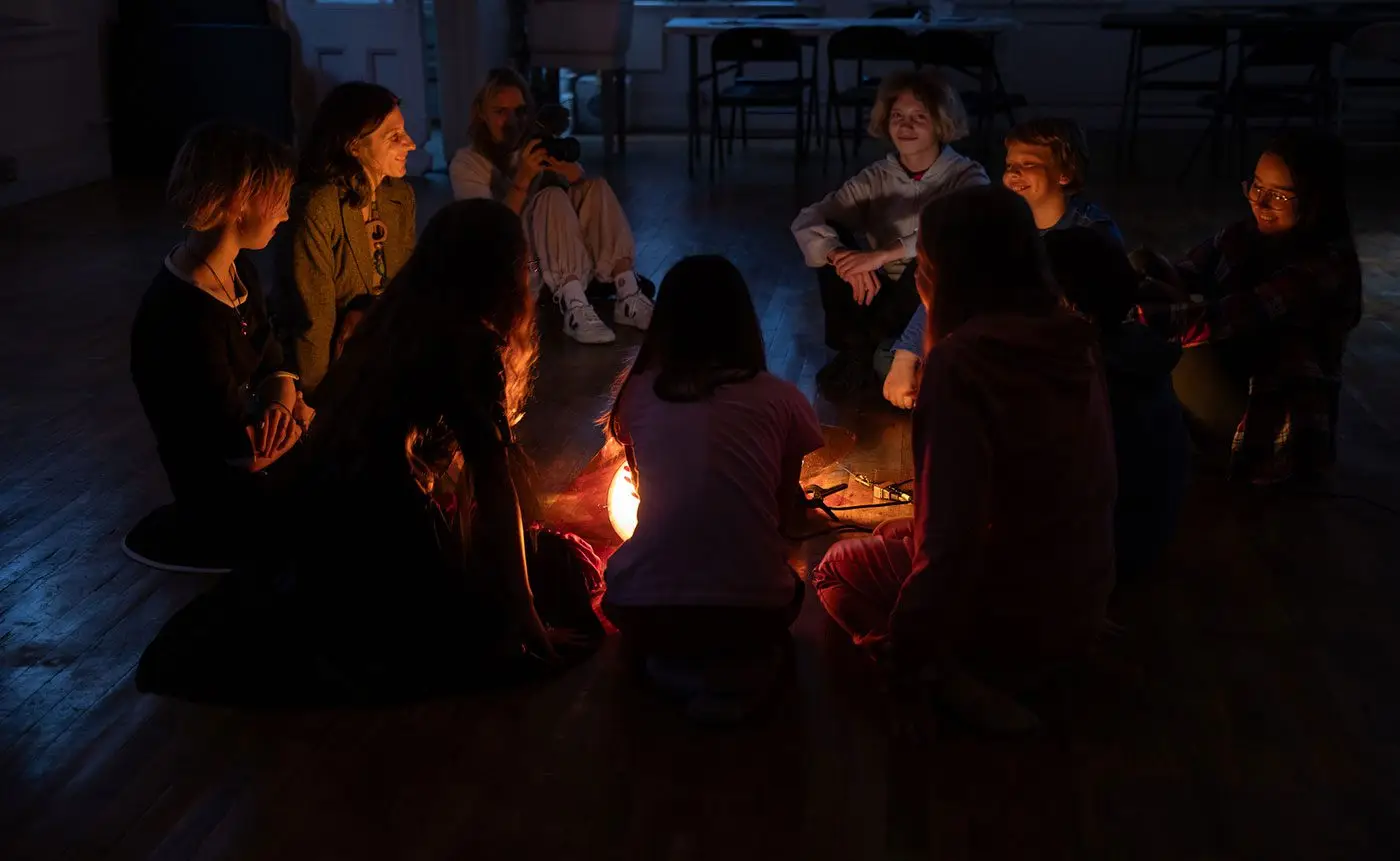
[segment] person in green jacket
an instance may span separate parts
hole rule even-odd
[[[407,131],[397,97],[383,86],[353,81],[334,88],[319,106],[302,152],[290,216],[290,240],[280,248],[278,298],[274,311],[285,351],[310,398],[365,311],[409,258],[416,241],[416,202],[412,187],[405,180],[407,155],[417,147]]]

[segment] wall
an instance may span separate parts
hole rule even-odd
[[[450,160],[454,152],[467,144],[470,102],[491,68],[507,65],[509,49],[509,15],[506,0],[436,0],[439,54],[439,86],[445,156]]]
[[[0,154],[16,159],[17,182],[0,185],[0,207],[94,181],[110,175],[105,98],[105,30],[116,14],[116,0],[0,0],[0,20],[15,16],[42,22],[42,26],[0,26],[0,91],[7,94],[7,131],[0,143]]]

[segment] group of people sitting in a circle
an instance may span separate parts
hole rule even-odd
[[[441,692],[551,666],[595,649],[608,622],[620,631],[630,667],[702,719],[735,719],[756,709],[788,663],[788,630],[810,585],[832,618],[890,674],[895,690],[929,694],[975,723],[1011,731],[1036,725],[1015,694],[1093,650],[1116,577],[1147,569],[1171,539],[1192,456],[1182,402],[1199,451],[1228,451],[1233,475],[1261,483],[1316,477],[1332,464],[1342,349],[1360,314],[1360,273],[1347,215],[1340,143],[1320,133],[1288,135],[1270,145],[1243,188],[1253,217],[1227,227],[1175,265],[1153,254],[1128,255],[1114,221],[1080,196],[1089,163],[1081,131],[1069,120],[1034,120],[1010,131],[1002,186],[949,145],[968,131],[958,94],[929,70],[884,77],[869,128],[896,150],[799,214],[792,230],[818,280],[833,359],[817,380],[834,397],[882,380],[884,397],[913,414],[913,516],[832,546],[804,584],[788,565],[790,541],[812,510],[800,483],[803,458],[824,444],[814,409],[796,387],[767,372],[762,328],[743,274],[716,254],[683,259],[666,274],[653,301],[636,273],[633,236],[612,188],[532,142],[529,87],[514,71],[496,70],[472,104],[472,143],[451,161],[454,201],[415,235],[415,197],[403,178],[412,142],[393,94],[373,84],[342,84],[321,104],[296,165],[286,147],[243,127],[211,124],[192,133],[172,169],[168,195],[188,230],[151,282],[132,331],[132,374],[175,499],[159,525],[127,536],[127,553],[164,568],[231,572],[169,622],[143,658],[138,680],[147,690],[230,701],[376,700]],[[513,430],[532,392],[538,288],[548,287],[574,340],[599,344],[615,337],[593,308],[597,282],[612,285],[615,323],[644,330],[643,344],[619,381],[604,426],[626,453],[640,498],[636,530],[603,567],[583,541],[545,528]],[[280,223],[276,290],[266,296],[248,254],[267,247]]]

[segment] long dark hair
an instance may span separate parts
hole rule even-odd
[[[611,406],[603,421],[610,435],[616,436],[619,405],[626,385],[634,375],[656,370],[654,390],[659,399],[672,402],[694,402],[710,396],[721,385],[748,380],[767,369],[765,348],[760,324],[747,283],[735,265],[721,255],[699,255],[683,258],[668,271],[659,287],[653,319],[634,361],[619,379]]]
[[[1063,299],[1049,273],[1044,246],[1029,208],[1017,194],[999,185],[966,188],[935,199],[921,213],[918,246],[932,268],[933,283],[920,279],[920,292],[929,310],[929,332],[935,339],[944,337],[972,318],[981,314],[1011,312],[1044,314],[1063,304]]]
[[[376,84],[365,82],[347,82],[332,89],[318,107],[301,154],[298,181],[314,185],[333,184],[340,187],[352,207],[361,208],[371,195],[368,178],[360,161],[349,152],[352,145],[378,128],[400,103],[398,97],[388,89]]]
[[[310,440],[326,462],[350,472],[365,453],[376,414],[394,400],[394,390],[408,374],[420,373],[451,357],[451,347],[482,337],[481,328],[495,338],[505,373],[505,408],[508,421],[518,421],[530,390],[537,350],[534,310],[524,272],[529,249],[518,217],[503,205],[485,198],[450,203],[433,216],[420,237],[412,255],[371,308],[318,389],[316,431]],[[415,428],[404,445],[411,450],[414,444]],[[454,377],[444,368],[444,386]],[[461,496],[469,499],[469,486]]]
[[[1346,199],[1346,149],[1340,138],[1323,130],[1300,130],[1287,131],[1273,140],[1264,151],[1280,157],[1288,167],[1298,199],[1297,222],[1295,227],[1279,238],[1294,246],[1312,246],[1342,242],[1351,243],[1352,227]]]

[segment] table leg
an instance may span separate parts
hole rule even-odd
[[[615,85],[615,73],[611,70],[602,70],[598,72],[599,78],[599,90],[601,105],[604,159],[606,163],[611,161],[613,156],[617,114],[617,103]]]
[[[1135,132],[1135,124],[1130,124],[1130,115],[1140,49],[1141,31],[1135,27],[1131,32],[1130,41],[1130,49],[1126,73],[1115,152],[1116,167],[1121,175],[1132,171],[1131,160],[1125,160],[1125,153],[1131,150],[1128,138],[1131,127]]]
[[[687,167],[688,177],[693,179],[695,171],[695,160],[699,146],[699,142],[698,59],[698,36],[692,33],[688,38],[688,104]]]

